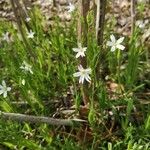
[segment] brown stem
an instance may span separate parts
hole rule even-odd
[[[56,119],[48,117],[39,116],[27,115],[16,113],[12,113],[0,112],[0,116],[2,119],[15,121],[22,122],[37,123],[45,123],[51,125],[57,125],[72,126],[76,126],[80,125],[81,121],[82,123],[85,122],[87,121],[83,120],[77,119],[79,120],[72,119],[68,120],[70,119]]]
[[[100,11],[99,16],[100,14],[99,21],[99,25],[98,36],[98,40],[97,38],[98,42],[98,46],[99,44],[102,48],[103,46],[103,35],[104,31],[105,19],[106,3],[106,0],[97,0],[99,1],[99,5],[100,9],[99,8]]]
[[[86,47],[87,43],[87,36],[88,30],[87,19],[86,19],[89,9],[90,0],[79,0],[78,6],[79,10],[79,14],[78,25],[78,31],[77,29],[78,33],[78,42],[81,43],[83,43]]]
[[[56,0],[53,0],[53,7],[57,7],[56,2]]]
[[[32,5],[31,1],[27,0],[23,0],[23,4],[26,10],[28,10],[28,6],[30,9]]]
[[[96,23],[97,10],[97,1],[95,0],[93,0],[93,7],[92,8],[94,12],[94,16],[95,22]]]
[[[88,27],[87,20],[86,18],[89,10],[90,4],[90,0],[79,0],[78,6],[79,12],[78,27],[77,32],[78,30],[78,44],[81,43],[82,43],[82,46],[87,46],[87,39]],[[89,101],[88,90],[88,84],[86,81],[82,87],[83,99],[84,105],[87,105]],[[80,59],[80,63],[85,69],[87,65],[86,59],[85,57],[81,58]]]
[[[14,1],[18,9],[18,14],[20,15],[20,19],[25,25],[28,31],[30,30],[30,28],[28,24],[25,20],[28,16],[27,10],[26,7],[26,3],[28,3],[28,1],[24,2],[24,0],[22,6],[18,0],[16,0]],[[24,6],[24,10],[23,8]]]
[[[17,8],[15,5],[15,1],[14,0],[10,0],[12,7],[16,20],[18,27],[18,28],[23,39],[23,42],[24,40],[26,44],[26,39],[23,32],[21,24],[20,16],[18,15]]]
[[[18,28],[24,43],[26,48],[28,49],[31,56],[35,57],[34,53],[32,52],[31,48],[26,39],[22,26],[21,16],[19,14],[21,13],[18,12],[19,10],[18,6],[19,7],[17,0],[10,0],[12,7],[16,20]]]
[[[96,16],[96,37],[98,43],[98,39],[99,29],[100,24],[99,26],[100,16],[100,0],[97,0],[97,5],[96,9],[97,7]]]
[[[101,76],[102,78],[103,79],[105,75],[104,76],[104,72],[102,74],[100,71],[100,64],[103,68],[103,72],[104,71],[105,65],[105,63],[104,63],[106,60],[106,53],[103,49],[103,40],[104,30],[105,20],[105,16],[106,6],[107,0],[97,0],[97,11],[96,26],[96,34],[97,42],[100,48],[100,51],[97,59],[96,70],[96,76],[97,82],[100,78]]]
[[[136,1],[135,0],[131,0],[131,35],[135,34],[134,33],[135,25],[135,15],[136,17],[135,12],[135,3]]]
[[[22,7],[22,6],[18,0],[15,0],[14,2],[17,7],[19,13],[22,20],[23,19],[24,20],[27,16],[27,14],[23,8]]]

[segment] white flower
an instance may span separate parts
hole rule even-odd
[[[68,12],[70,13],[74,11],[75,10],[75,6],[71,3],[70,2],[68,7],[67,5]]]
[[[85,55],[85,51],[87,50],[87,47],[84,47],[84,49],[81,45],[81,43],[77,44],[79,45],[78,48],[73,48],[73,51],[76,52],[77,52],[76,57],[77,58],[81,56],[82,57],[86,56]]]
[[[150,21],[146,19],[145,21],[143,20],[137,20],[135,24],[136,24],[136,27],[137,25],[140,29],[144,29],[145,27],[149,22]]]
[[[30,39],[34,38],[34,33],[35,35],[34,31],[33,33],[31,29],[30,32],[27,33],[27,38],[32,38]]]
[[[122,41],[123,43],[124,37],[122,37],[117,40],[115,39],[114,35],[110,35],[110,39],[112,40],[107,42],[107,46],[110,46],[111,48],[111,50],[112,52],[116,50],[117,49],[124,50],[125,48],[122,44],[121,46]]]
[[[11,90],[11,87],[7,87],[5,81],[3,79],[2,84],[1,86],[0,84],[0,95],[3,94],[3,97],[6,98],[7,96],[7,92]]]
[[[30,22],[31,18],[29,17],[28,16],[25,20],[26,22]]]
[[[74,73],[73,76],[75,77],[79,77],[79,83],[82,83],[83,85],[85,79],[87,81],[90,82],[91,79],[89,75],[90,73],[91,75],[91,68],[84,69],[81,64],[79,67],[78,65],[78,68],[79,72]]]
[[[11,41],[9,32],[5,32],[7,33],[3,33],[2,35],[3,37],[1,38],[5,41],[10,42]]]
[[[29,73],[33,74],[32,67],[32,66],[28,64],[24,61],[23,60],[22,66],[20,68],[26,72],[31,72]]]
[[[137,26],[142,29],[146,26],[145,25],[142,20],[137,20],[135,24]]]
[[[23,79],[21,83],[23,84],[21,85],[25,85],[25,79]]]

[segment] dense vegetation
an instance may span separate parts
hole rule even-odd
[[[81,42],[78,41],[78,12],[76,11],[71,12],[72,18],[71,23],[61,22],[56,16],[53,26],[48,26],[44,16],[40,12],[39,8],[35,7],[28,11],[28,17],[19,19],[16,27],[16,22],[0,20],[0,102],[0,109],[1,113],[0,124],[0,149],[9,149],[22,150],[26,149],[33,150],[51,150],[60,149],[65,150],[84,149],[95,150],[99,149],[103,150],[149,150],[150,148],[150,90],[150,59],[148,38],[143,40],[142,36],[146,31],[149,32],[148,25],[146,21],[134,23],[132,34],[124,36],[114,31],[116,27],[115,18],[107,18],[104,26],[103,45],[99,44],[95,35],[95,22],[94,13],[91,9],[86,16],[87,22],[83,21],[81,15],[81,21],[86,29],[87,33],[81,38]],[[69,126],[61,125],[53,125],[45,123],[38,123],[30,121],[16,121],[12,116],[11,120],[7,119],[13,114],[21,114],[37,116],[43,116],[60,119],[66,119],[70,122]],[[146,4],[140,3],[136,5],[139,16],[142,20],[142,13]],[[107,5],[108,9],[112,3],[108,3]],[[110,13],[107,9],[106,13]]]

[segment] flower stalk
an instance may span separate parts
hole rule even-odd
[[[87,46],[87,38],[88,28],[87,21],[86,17],[87,17],[90,5],[90,0],[79,0],[78,5],[79,16],[80,16],[78,20],[78,31],[77,29],[78,35],[78,44],[81,43],[84,45],[82,46]],[[87,105],[89,103],[88,88],[88,83],[86,82],[82,84],[81,87],[82,94],[83,98],[84,105]],[[80,57],[80,63],[83,68],[86,68],[87,66],[87,62],[85,57]]]
[[[96,24],[96,35],[97,43],[100,48],[100,51],[97,57],[96,70],[95,69],[96,75],[97,82],[100,78],[101,77],[103,79],[105,75],[104,74],[104,70],[108,70],[104,68],[106,68],[105,61],[106,61],[105,57],[106,59],[106,53],[103,49],[103,36],[104,32],[105,18],[106,8],[107,0],[97,0],[97,9]],[[100,66],[104,67],[103,68],[103,72],[100,72]]]
[[[135,15],[136,17],[135,12],[135,6],[136,0],[131,0],[131,34],[133,37],[135,26]]]

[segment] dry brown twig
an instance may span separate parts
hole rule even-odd
[[[131,35],[135,34],[134,33],[135,23],[135,15],[136,17],[135,10],[135,6],[136,0],[131,0]]]
[[[45,123],[51,125],[57,125],[72,126],[78,126],[82,124],[80,123],[85,123],[86,121],[87,120],[77,119],[56,119],[48,117],[38,116],[28,115],[16,113],[12,113],[2,112],[0,110],[0,116],[2,119],[15,121],[22,122],[37,123],[35,124],[40,123]]]

